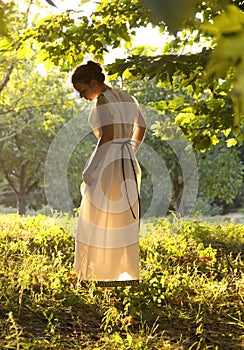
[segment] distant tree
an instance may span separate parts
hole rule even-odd
[[[67,86],[67,74],[50,66],[48,70],[43,69],[42,65],[36,59],[37,57],[27,45],[25,49],[18,44],[13,46],[13,42],[19,42],[21,33],[29,26],[28,18],[30,7],[27,2],[27,12],[18,12],[15,2],[9,2],[6,6],[12,7],[8,14],[8,19],[5,23],[8,36],[1,42],[9,47],[7,52],[3,50],[0,62],[0,172],[2,183],[5,187],[7,182],[16,195],[19,214],[25,214],[27,208],[39,209],[46,202],[44,188],[44,172],[45,162],[49,148],[56,134],[80,109],[84,108],[84,104],[77,104],[76,99],[71,94],[71,86]],[[78,163],[81,167],[79,174],[81,179],[81,170],[85,160],[80,159]],[[74,191],[75,184],[71,183],[71,190],[72,196],[77,196]],[[71,167],[78,167],[77,162],[71,162]]]
[[[16,194],[18,200],[19,214],[25,214],[27,203],[27,198],[30,193],[43,185],[43,170],[45,159],[49,145],[54,136],[56,131],[62,126],[65,121],[65,109],[64,92],[60,78],[53,74],[45,77],[29,68],[25,66],[17,69],[12,73],[11,80],[8,84],[8,89],[2,92],[0,99],[1,103],[0,128],[0,144],[1,148],[0,159],[1,172],[4,176]]]

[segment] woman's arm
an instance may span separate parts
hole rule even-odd
[[[134,141],[132,147],[135,154],[138,150],[140,146],[143,141],[145,135],[146,127],[146,123],[141,113],[142,112],[139,112],[139,116],[136,122],[132,139]]]
[[[96,170],[101,160],[104,156],[104,155],[107,151],[109,145],[109,141],[113,140],[113,136],[114,134],[113,130],[113,126],[114,125],[111,124],[101,127],[101,136],[97,143],[93,156],[87,166],[83,172],[83,179],[86,184],[90,186],[95,182],[95,180],[93,176],[94,171]]]

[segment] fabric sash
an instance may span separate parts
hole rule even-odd
[[[139,218],[137,219],[140,219],[141,215],[140,194],[139,196],[138,184],[135,166],[132,158],[132,154],[130,146],[133,146],[133,143],[136,142],[130,139],[129,139],[125,141],[112,141],[113,144],[117,144],[121,145],[121,159],[123,179],[125,184],[126,195],[128,203],[130,207],[131,212],[134,219],[136,219],[136,216],[132,207],[130,200],[127,186],[126,182],[125,169],[124,161],[125,157],[124,156],[125,150],[127,150],[129,154],[129,157],[130,161],[133,171],[135,181],[136,185],[137,194],[139,206]]]

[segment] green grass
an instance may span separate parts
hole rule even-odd
[[[76,220],[66,218],[52,218],[39,215],[32,217],[22,217],[12,214],[0,216],[0,349],[29,349],[33,350],[54,349],[61,350],[94,349],[147,349],[190,350],[210,349],[237,350],[244,349],[244,265],[243,261],[244,249],[244,225],[230,222],[216,224],[197,221],[187,221],[179,220],[173,223],[163,220],[158,220],[142,225],[141,252],[141,281],[139,286],[116,287],[112,292],[97,287],[92,283],[83,287],[78,284],[73,274],[74,231]]]

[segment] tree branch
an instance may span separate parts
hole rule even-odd
[[[5,87],[10,79],[10,77],[14,68],[14,64],[12,63],[10,66],[10,67],[7,74],[4,79],[2,83],[0,85],[0,94],[2,91]]]
[[[19,109],[18,112],[25,110],[38,108],[42,107],[57,106],[61,105],[61,103],[57,103],[55,102],[53,103],[40,105],[25,107]],[[14,112],[15,105],[14,107],[10,107],[12,108],[5,111],[0,111],[0,115],[9,114],[7,113]],[[22,97],[19,99],[20,100]]]
[[[28,121],[23,127],[18,129],[17,131],[12,133],[12,134],[7,135],[4,137],[0,138],[0,142],[2,142],[17,135],[18,134],[28,126],[32,121],[36,120],[36,118],[33,118],[29,120]]]
[[[19,101],[24,97],[22,96],[18,98],[12,105],[9,109],[4,111],[0,111],[0,116],[2,114],[6,114],[12,111],[14,111],[14,109]]]
[[[9,184],[17,195],[19,192],[16,187],[13,180],[12,180],[10,175],[5,171],[4,172],[5,176]]]
[[[3,81],[0,85],[0,93],[1,93],[8,83],[10,79],[10,77],[14,68],[14,64],[12,62],[8,70],[8,72],[5,77]],[[28,17],[30,12],[30,8],[33,2],[33,0],[30,0],[30,1],[27,8],[26,17],[26,29],[28,25]],[[16,53],[17,53],[21,45],[19,43],[16,48]]]
[[[26,191],[26,195],[27,195],[33,190],[38,187],[38,183],[40,182],[36,181],[34,183],[30,185]]]

